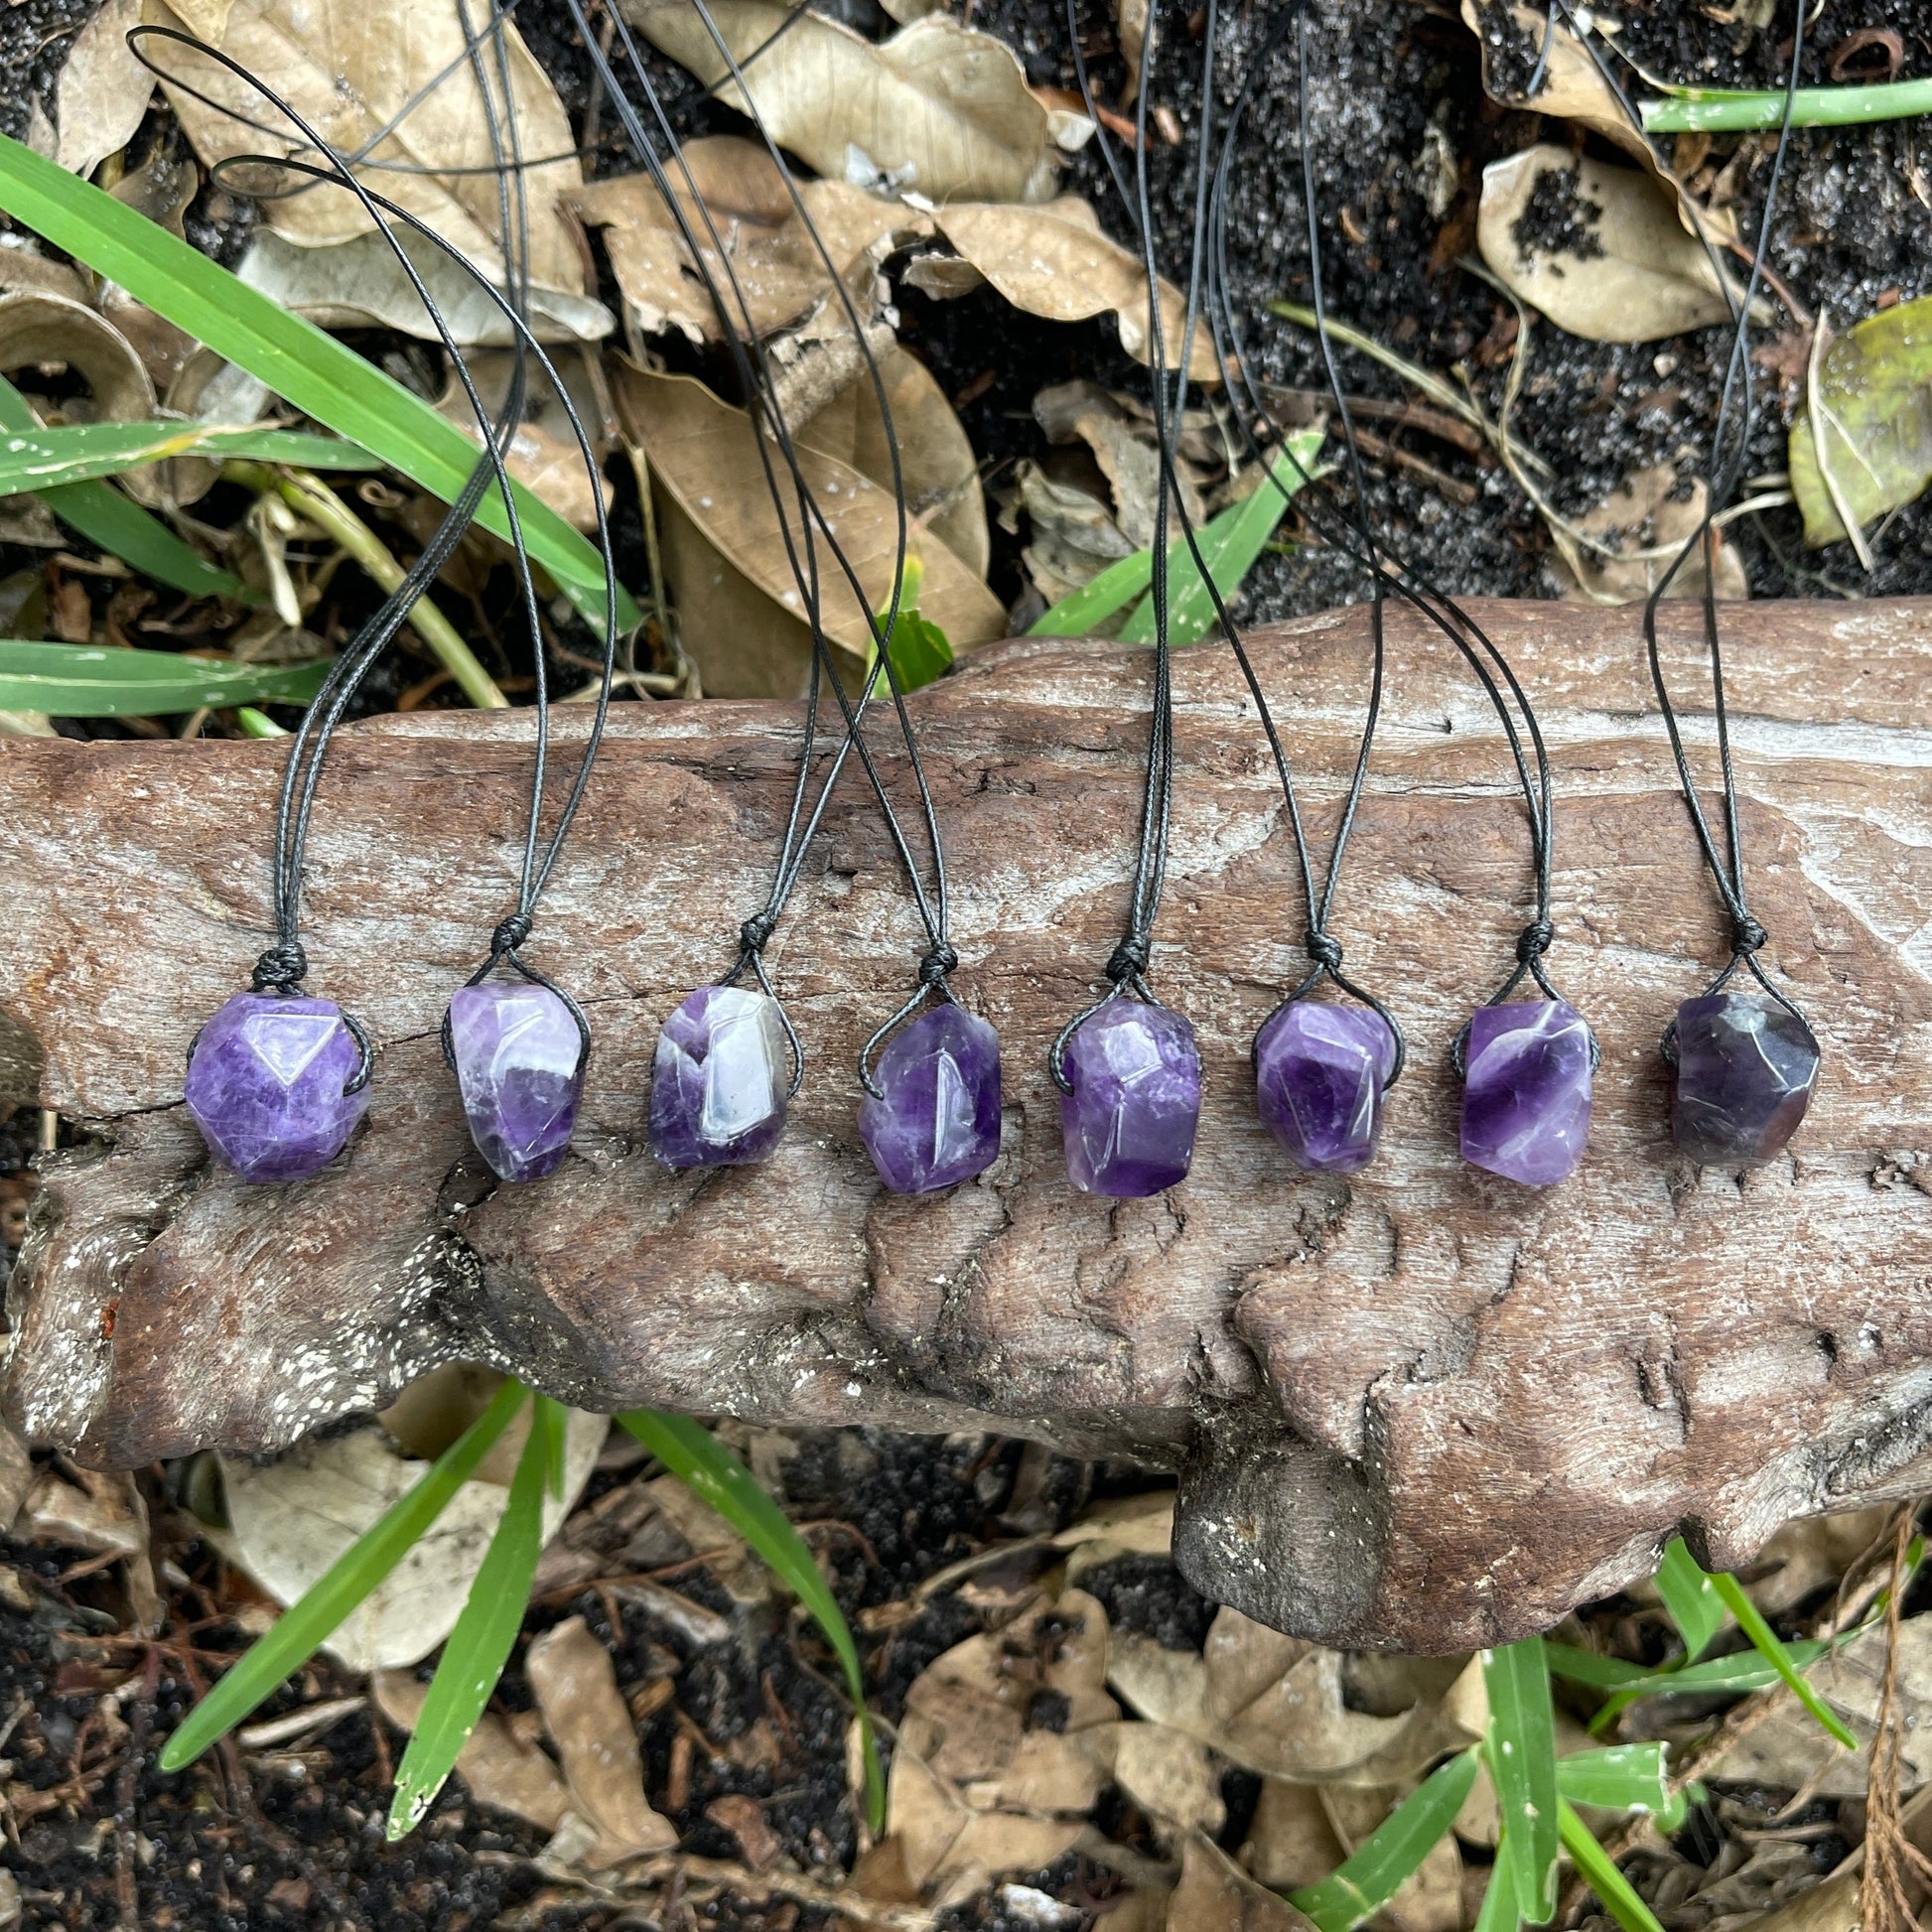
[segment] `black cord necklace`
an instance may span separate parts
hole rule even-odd
[[[1556,934],[1550,908],[1554,850],[1554,789],[1547,752],[1533,709],[1509,661],[1468,612],[1368,528],[1359,456],[1326,323],[1311,152],[1306,130],[1307,65],[1304,9],[1299,5],[1277,23],[1245,79],[1230,113],[1216,170],[1209,216],[1209,315],[1219,362],[1229,373],[1234,424],[1251,459],[1261,463],[1265,485],[1291,494],[1266,449],[1298,474],[1296,504],[1311,528],[1370,574],[1375,594],[1373,621],[1375,690],[1380,690],[1383,592],[1393,590],[1444,633],[1474,672],[1501,724],[1519,782],[1531,837],[1536,903],[1534,916],[1517,938],[1515,968],[1457,1036],[1450,1058],[1464,1084],[1461,1141],[1465,1160],[1529,1184],[1549,1184],[1572,1173],[1585,1148],[1598,1047],[1588,1026],[1557,992],[1543,962]],[[1228,190],[1240,127],[1268,64],[1292,31],[1296,34],[1299,142],[1316,331],[1331,401],[1342,427],[1353,488],[1353,518],[1340,513],[1325,479],[1306,472],[1255,383],[1227,284]],[[1545,998],[1527,1003],[1510,1000],[1527,976]],[[1311,919],[1309,948],[1319,968],[1323,902],[1320,926]],[[1374,723],[1373,702],[1360,758],[1365,760]],[[1367,1070],[1358,1067],[1353,1094],[1360,1098]]]
[[[1156,0],[1143,42],[1136,106],[1135,192],[1128,205],[1140,211],[1140,241],[1147,296],[1152,404],[1162,465],[1153,538],[1151,595],[1155,625],[1153,691],[1139,838],[1126,931],[1104,966],[1109,991],[1067,1023],[1052,1043],[1048,1066],[1061,1094],[1061,1122],[1068,1178],[1079,1190],[1112,1197],[1143,1197],[1183,1180],[1190,1167],[1199,1114],[1202,1065],[1191,1023],[1157,1000],[1147,980],[1168,856],[1173,779],[1173,733],[1169,612],[1168,538],[1175,425],[1184,412],[1194,317],[1192,277],[1175,392],[1171,398],[1148,180],[1148,110],[1159,6]],[[1069,27],[1081,85],[1088,86],[1069,0]]]
[[[328,164],[272,156],[238,157],[234,166],[280,170],[345,187],[356,196],[411,281],[464,386],[483,442],[483,457],[403,581],[340,655],[292,739],[276,820],[274,897],[277,939],[257,962],[251,991],[231,997],[192,1041],[185,1098],[212,1152],[246,1180],[287,1182],[313,1173],[339,1155],[367,1105],[373,1050],[362,1027],[335,1003],[301,993],[308,965],[299,930],[304,859],[317,786],[334,732],[373,666],[454,550],[492,483],[502,496],[525,613],[538,653],[537,759],[517,910],[499,927],[476,988],[501,960],[566,1006],[573,1019],[576,1049],[573,1082],[581,1083],[589,1028],[576,1006],[516,955],[590,776],[608,709],[617,636],[616,578],[595,456],[560,379],[512,301],[429,226],[366,188],[297,111],[220,51],[169,28],[141,28],[129,37],[139,57],[148,38],[176,42],[215,62],[270,102]],[[596,490],[607,591],[602,687],[586,751],[547,849],[536,856],[548,724],[534,587],[502,452],[522,412],[524,352],[535,352],[563,401]],[[508,321],[519,356],[506,407],[494,420],[481,399],[460,347],[384,213],[406,224],[463,268]],[[522,288],[517,243],[506,218],[503,235],[512,290]],[[222,104],[170,74],[173,82],[218,110]]]
[[[898,524],[892,596],[884,615],[877,614],[806,478],[729,250],[687,168],[682,150],[627,25],[616,23],[624,59],[656,124],[655,140],[581,16],[580,0],[567,0],[615,108],[678,228],[688,260],[703,281],[756,424],[760,461],[813,643],[804,734],[778,865],[765,903],[739,928],[739,959],[721,982],[691,994],[665,1024],[654,1064],[649,1123],[653,1152],[672,1168],[742,1165],[764,1159],[780,1139],[787,1104],[803,1083],[803,1048],[772,989],[762,954],[788,901],[848,755],[857,752],[912,892],[926,941],[912,995],[874,1035],[861,1053],[861,1135],[884,1182],[895,1191],[917,1193],[952,1185],[983,1171],[998,1154],[1001,1111],[998,1037],[992,1026],[960,1007],[948,984],[959,958],[948,937],[949,890],[937,815],[891,648],[903,598],[909,528],[897,438],[885,385],[855,303],[757,109],[742,73],[702,0],[697,12],[733,76],[842,307],[878,407],[892,468]],[[884,678],[918,791],[931,877],[930,888],[892,805],[864,733],[865,717]],[[845,685],[823,627],[818,545],[823,542],[874,629],[874,657],[855,702]],[[808,813],[805,808],[820,694],[829,685],[847,730]],[[797,533],[768,444],[775,446],[796,505]],[[679,195],[665,172],[666,155],[683,177]],[[788,1047],[792,1067],[786,1081],[779,1042]],[[705,248],[686,207],[702,217]],[[721,263],[731,300],[709,264]],[[750,970],[758,991],[737,984]]]

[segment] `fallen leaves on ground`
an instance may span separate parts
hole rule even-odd
[[[1571,335],[1597,341],[1631,343],[1661,339],[1729,319],[1725,286],[1704,245],[1685,231],[1669,199],[1650,176],[1545,143],[1488,165],[1484,172],[1476,234],[1483,261],[1505,285]]]
[[[126,147],[145,115],[156,84],[153,72],[137,59],[125,36],[143,19],[142,0],[106,0],[75,36],[61,71],[56,94],[57,162],[77,175],[89,175],[103,158]]]
[[[1629,476],[1599,506],[1566,523],[1550,523],[1556,555],[1551,564],[1568,596],[1610,606],[1646,599],[1702,522],[1709,499],[1706,480],[1695,477],[1684,486],[1673,464],[1661,464]],[[1747,599],[1749,588],[1741,557],[1718,532],[1716,587],[1720,599]],[[1672,578],[1665,595],[1671,599],[1702,598],[1706,576],[1705,553],[1701,543]],[[1580,535],[1607,548],[1610,554],[1579,540]]]
[[[1846,538],[1848,519],[1860,527],[1919,495],[1932,478],[1932,297],[1924,297],[1879,312],[1847,331],[1812,364],[1815,379],[1788,438],[1791,486],[1804,516],[1806,540],[1817,546]]]
[[[647,460],[658,490],[660,543],[688,648],[710,692],[722,695],[797,695],[810,660],[810,634],[786,555],[784,530],[803,556],[803,531],[794,496],[786,494],[783,531],[768,490],[752,420],[694,380],[623,366],[617,388],[621,418]],[[874,637],[867,613],[885,608],[891,597],[898,522],[889,477],[866,467],[883,463],[884,441],[864,382],[818,417],[791,424],[800,464],[863,588],[863,606],[819,539],[824,632],[858,662]],[[968,447],[930,432],[914,437],[901,430],[910,522],[909,545],[924,565],[920,614],[939,625],[955,648],[1005,634],[1006,611],[984,583],[984,520]],[[896,422],[951,410],[922,366],[900,349],[883,364]],[[944,540],[948,530],[977,554],[963,557]],[[772,450],[772,464],[787,491],[789,479]]]
[[[758,113],[774,140],[829,180],[917,192],[929,200],[1044,201],[1051,193],[1059,170],[1046,107],[1029,89],[1021,61],[1004,42],[937,13],[917,20],[878,45],[838,22],[770,0],[712,0],[708,12],[749,85]],[[695,73],[727,105],[745,111],[748,104],[692,0],[621,0],[621,10],[655,46]]]
[[[280,94],[340,153],[357,157],[357,176],[424,221],[500,284],[504,273],[499,191],[489,125],[492,114],[528,163],[523,178],[523,259],[535,289],[578,298],[586,296],[584,258],[555,205],[583,181],[573,129],[554,86],[508,20],[501,27],[510,86],[506,101],[492,49],[478,57],[489,88],[488,101],[466,50],[464,0],[413,0],[405,7],[370,7],[357,0],[233,0],[211,44],[261,82],[257,89],[211,60],[176,43],[157,53],[169,98],[205,166],[237,157],[305,152],[261,88]],[[332,249],[371,235],[374,222],[355,197],[339,187],[320,185],[264,201],[263,217],[276,235],[304,250]],[[386,244],[376,237],[336,260],[277,263],[279,281],[301,289],[311,304],[322,285],[345,307],[359,300]],[[398,316],[378,316],[399,328],[412,326]]]

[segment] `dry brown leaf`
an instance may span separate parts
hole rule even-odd
[[[1021,62],[1003,42],[938,14],[919,19],[879,46],[817,13],[797,18],[781,0],[711,0],[709,13],[737,63],[759,51],[756,65],[745,71],[759,115],[774,142],[803,158],[821,177],[865,184],[880,177],[931,200],[1041,201],[1050,195],[1057,174],[1045,108],[1029,90]],[[660,49],[697,74],[724,104],[747,112],[747,103],[691,0],[621,0],[621,12]]]
[[[1114,1726],[1114,1782],[1160,1826],[1183,1834],[1198,1832],[1217,1837],[1227,1816],[1220,1789],[1220,1769],[1210,1750],[1196,1738],[1166,1725],[1144,1723],[1125,1723]]]
[[[1165,1489],[1109,1500],[1089,1509],[1052,1539],[1056,1546],[1069,1552],[1067,1570],[1069,1582],[1077,1582],[1078,1575],[1125,1556],[1166,1557],[1171,1553],[1175,1491]]]
[[[143,120],[155,86],[154,74],[136,57],[125,36],[142,21],[142,0],[106,0],[74,39],[60,74],[55,101],[59,140],[55,158],[60,166],[79,175],[89,175],[101,160],[125,147]]]
[[[1551,566],[1564,585],[1564,596],[1611,605],[1644,600],[1703,520],[1709,492],[1703,479],[1694,479],[1687,494],[1677,496],[1678,479],[1674,466],[1665,464],[1632,475],[1600,505],[1565,526],[1550,524],[1557,555]],[[1716,585],[1720,599],[1747,599],[1750,590],[1739,553],[1720,536]],[[1706,576],[1702,545],[1675,575],[1666,591],[1667,598],[1702,598]],[[1612,547],[1617,554],[1608,556],[1578,541],[1574,531]]]
[[[570,1808],[571,1794],[551,1759],[532,1743],[518,1738],[500,1717],[484,1712],[456,1759],[456,1769],[476,1803],[508,1813],[545,1832],[556,1832]],[[383,1717],[405,1733],[413,1731],[429,1687],[404,1670],[383,1670],[371,1674],[370,1693]]]
[[[503,453],[507,471],[578,529],[591,533],[597,526],[597,492],[561,399],[541,367],[532,363],[526,369],[528,392],[522,418]],[[491,421],[499,419],[515,369],[514,352],[483,350],[466,357],[472,379]],[[481,448],[482,434],[470,396],[453,373],[436,407]],[[608,451],[593,396],[587,384],[572,389],[571,403],[598,459]],[[567,385],[582,367],[574,353],[552,357]]]
[[[0,296],[0,373],[63,364],[85,380],[89,395],[63,399],[59,406],[61,418],[73,423],[148,421],[156,415],[155,390],[142,360],[119,331],[80,302],[57,293],[24,290]],[[34,386],[30,377],[21,384],[31,392]]]
[[[1312,1932],[1311,1922],[1282,1897],[1260,1885],[1206,1839],[1196,1834],[1184,1844],[1180,1880],[1170,1903],[1167,1932]]]
[[[695,201],[676,168],[669,170],[672,186],[738,333],[763,337],[800,319],[832,292],[832,275],[798,213],[782,174],[763,145],[732,135],[691,140],[683,149]],[[602,227],[613,271],[628,305],[633,334],[652,335],[675,328],[697,343],[723,340],[718,317],[670,210],[647,174],[613,177],[581,188],[569,198],[588,224]],[[856,288],[859,268],[884,238],[930,231],[929,217],[900,204],[884,202],[838,180],[802,183],[798,191],[837,273]],[[714,226],[723,250],[710,244]]]
[[[403,7],[371,6],[364,0],[232,0],[216,43],[227,57],[293,105],[336,152],[368,156],[367,183],[417,216],[500,283],[503,275],[497,177],[484,99],[466,48],[462,0],[415,0]],[[555,204],[582,181],[575,134],[555,88],[510,22],[502,25],[513,104],[505,108],[494,59],[483,62],[499,121],[512,125],[522,154],[538,159],[523,176],[528,211],[526,267],[537,289],[584,296],[583,258]],[[164,67],[186,84],[165,89],[205,166],[238,155],[297,153],[299,140],[262,132],[284,124],[266,96],[203,55],[170,45]],[[264,203],[265,221],[286,240],[312,249],[370,234],[374,222],[354,197],[338,188],[320,188]],[[189,92],[190,85],[223,107],[211,107]]]
[[[1023,551],[1023,560],[1034,585],[1047,605],[1054,604],[1087,584],[1109,564],[1134,553],[1135,547],[1116,524],[1107,503],[1083,485],[1056,478],[1028,458],[1016,466],[1012,490],[1003,493],[1002,526],[1017,532],[1021,511],[1028,517],[1031,540]]]
[[[969,1896],[1002,1872],[1040,1869],[1074,1848],[1088,1828],[1084,1821],[1043,1818],[1003,1811],[976,1812],[902,1742],[894,1752],[888,1803],[888,1831],[898,1844],[907,1880],[921,1894],[935,1894],[936,1905]]]
[[[756,1871],[770,1870],[782,1858],[782,1846],[756,1799],[740,1794],[727,1794],[711,1801],[705,1808],[705,1816],[734,1836],[747,1863]]]
[[[0,1535],[10,1534],[28,1493],[35,1481],[35,1468],[25,1442],[4,1420],[0,1418]],[[47,735],[36,731],[33,735]]]
[[[713,695],[796,695],[803,685],[811,641],[749,418],[692,379],[654,374],[626,365],[619,370],[618,402],[626,433],[645,452],[658,489],[658,503],[676,510],[659,518],[665,568],[677,604],[683,644]],[[898,522],[890,485],[839,457],[839,448],[858,452],[856,434],[833,412],[822,441],[814,422],[793,426],[800,465],[865,591],[864,610],[821,546],[824,625],[827,638],[860,659],[873,637],[868,612],[884,608],[891,594]],[[937,514],[928,528],[912,527],[909,546],[925,566],[919,611],[943,629],[955,649],[1005,634],[1005,611],[971,566],[940,540]],[[802,556],[802,533],[794,497],[785,495],[786,524]],[[889,382],[921,380],[895,368],[901,350],[888,361]]]
[[[1318,1788],[1270,1777],[1264,1778],[1247,1839],[1240,1853],[1241,1863],[1261,1882],[1277,1891],[1291,1891],[1324,1878],[1348,1856],[1335,1832]]]
[[[581,1862],[586,1869],[604,1869],[633,1858],[671,1849],[678,1841],[675,1828],[651,1807],[645,1795],[636,1728],[618,1689],[609,1648],[590,1632],[583,1616],[573,1616],[532,1639],[525,1654],[524,1671],[563,1768],[574,1809],[597,1829],[597,1841]]]
[[[1146,365],[1153,359],[1145,272],[1140,259],[1105,235],[1090,205],[1070,194],[1038,207],[949,205],[934,209],[932,220],[943,238],[1014,306],[1045,320],[1072,324],[1108,312],[1116,314],[1123,348]],[[1172,368],[1179,366],[1186,316],[1182,293],[1163,278],[1160,304],[1165,363]],[[1220,374],[1206,323],[1198,315],[1188,364],[1192,380],[1218,384]]]
[[[1379,1718],[1350,1708],[1344,1655],[1274,1631],[1224,1607],[1210,1628],[1204,1655],[1169,1650],[1133,1633],[1115,1635],[1109,1686],[1146,1719],[1181,1729],[1248,1769],[1304,1782],[1389,1783],[1411,1776],[1445,1748],[1469,1741],[1464,1715],[1449,1701],[1420,1700],[1406,1715]]]
[[[1703,245],[1685,231],[1668,197],[1653,178],[1546,143],[1490,164],[1484,170],[1477,223],[1477,242],[1485,264],[1509,289],[1572,335],[1597,341],[1632,343],[1657,340],[1729,319],[1723,282]]]
[[[74,1468],[71,1482],[48,1468],[38,1475],[21,1506],[16,1531],[23,1541],[64,1544],[120,1559],[134,1621],[141,1630],[158,1629],[164,1608],[156,1587],[150,1551],[150,1528],[146,1505],[131,1474]]]

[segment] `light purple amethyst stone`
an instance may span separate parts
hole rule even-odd
[[[765,1159],[780,1138],[786,1116],[788,1079],[786,1042],[776,1002],[759,991],[713,985],[695,991],[675,1010],[661,1031],[654,1060],[648,1124],[650,1145],[657,1161],[675,1169],[752,1164]]]
[[[1591,1108],[1592,1060],[1590,1032],[1580,1014],[1565,1001],[1549,1000],[1480,1007],[1472,1018],[1465,1048],[1465,1078],[1461,1122],[1461,1154],[1468,1163],[1531,1186],[1549,1186],[1569,1176],[1584,1156]]]
[[[1395,1066],[1395,1037],[1387,1022],[1374,1009],[1302,999],[1280,1008],[1262,1027],[1255,1043],[1258,1108],[1263,1121],[1299,1168],[1316,1173],[1351,1173],[1362,1170],[1374,1156],[1382,1118],[1384,1089]]]
[[[1072,1091],[1060,1097],[1064,1150],[1069,1180],[1082,1191],[1118,1198],[1151,1196],[1182,1180],[1188,1173],[1199,1115],[1201,1067],[1193,1031],[1186,1019],[1165,1008],[1128,999],[1115,999],[1092,1014],[1074,1031],[1063,1051],[1062,1068]]]
[[[493,981],[460,988],[452,996],[449,1008],[451,1040],[459,1085],[473,1138],[491,1169],[504,1180],[539,1178],[559,1167],[568,1148],[582,1091],[582,1036],[567,1003],[551,988],[523,981]]]
[[[205,1026],[193,1049],[184,1097],[210,1151],[246,1181],[289,1182],[315,1173],[341,1152],[368,1103],[368,1088],[345,1092],[360,1067],[360,1049],[336,1003],[306,996],[247,992],[231,997]]]
[[[874,1078],[885,1098],[866,1097],[859,1109],[859,1130],[883,1182],[895,1193],[915,1194],[947,1188],[984,1171],[999,1153],[1001,1123],[999,1035],[991,1025],[947,1001],[927,1011],[892,1037],[880,1057]]]

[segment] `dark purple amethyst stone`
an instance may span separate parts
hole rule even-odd
[[[1184,1018],[1163,1007],[1123,998],[1110,1001],[1083,1021],[1067,1041],[1061,1066],[1072,1091],[1060,1097],[1064,1150],[1069,1180],[1082,1191],[1118,1198],[1151,1196],[1182,1180],[1188,1173],[1199,1116],[1201,1067],[1192,1027]]]
[[[1528,1185],[1548,1186],[1567,1178],[1584,1156],[1590,1116],[1593,1080],[1591,1037],[1586,1021],[1567,1001],[1545,1000],[1483,1007],[1473,1015],[1465,1047],[1465,1078],[1461,1122],[1461,1150],[1464,1161]]]
[[[1001,1124],[1000,1042],[995,1028],[948,1001],[933,1007],[893,1036],[880,1056],[874,1077],[885,1098],[865,1097],[859,1109],[859,1130],[883,1182],[895,1193],[917,1194],[949,1187],[982,1173],[999,1154]]]
[[[675,1010],[661,1031],[654,1060],[648,1127],[650,1144],[657,1161],[675,1169],[752,1164],[765,1159],[782,1135],[788,1099],[787,1046],[776,1002],[760,991],[713,985],[695,991]]]
[[[185,1100],[211,1152],[246,1181],[286,1183],[313,1174],[340,1154],[368,1103],[368,1088],[345,1092],[360,1067],[359,1045],[335,1002],[303,996],[247,992],[232,997],[206,1024],[194,1047],[186,1079]]]
[[[460,988],[450,1000],[451,1040],[459,1085],[473,1138],[493,1171],[506,1181],[541,1177],[558,1168],[569,1145],[582,1090],[580,1030],[566,1002],[551,988],[527,982],[497,981]]]
[[[1696,1163],[1711,1165],[1738,1165],[1765,1161],[1783,1149],[1807,1113],[1821,1067],[1818,1040],[1801,1019],[1773,1003],[1732,991],[1689,1000],[1679,1007],[1674,1028],[1677,1058],[1672,1128],[1675,1143]]]
[[[1371,1008],[1296,1000],[1278,1010],[1262,1027],[1255,1043],[1258,1107],[1263,1121],[1299,1168],[1314,1173],[1352,1173],[1364,1168],[1374,1155],[1381,1125],[1384,1090],[1395,1065],[1396,1041],[1389,1024]]]

